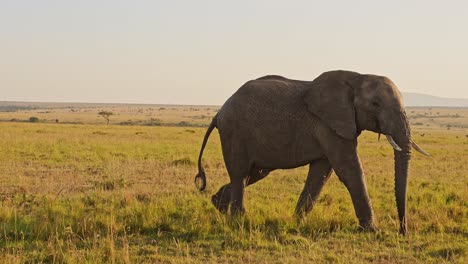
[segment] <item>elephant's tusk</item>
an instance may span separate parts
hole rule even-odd
[[[401,149],[390,135],[385,135],[388,141],[392,146],[395,150],[400,151],[402,151],[402,149]]]
[[[421,148],[413,141],[411,141],[411,144],[414,149],[424,155],[429,156],[431,155],[425,151]]]

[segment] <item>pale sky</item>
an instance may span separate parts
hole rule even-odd
[[[311,80],[324,71],[339,69],[384,75],[390,77],[402,91],[424,93],[443,97],[468,98],[468,1],[268,1],[224,1],[216,0],[180,1],[132,1],[0,0],[0,101],[40,101],[199,104],[221,104],[246,81],[268,74],[277,74],[296,79]]]

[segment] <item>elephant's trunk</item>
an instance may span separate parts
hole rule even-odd
[[[400,234],[406,234],[407,230],[406,213],[406,200],[407,186],[408,172],[410,156],[411,155],[409,151],[407,152],[394,150],[395,160],[395,194],[398,213],[399,218],[400,222]]]
[[[394,133],[394,138],[399,147],[400,146],[401,150],[394,150],[395,170],[395,192],[396,202],[400,224],[400,234],[407,234],[406,209],[406,204],[407,182],[408,176],[409,162],[411,155],[411,135],[409,123],[404,110],[400,114],[400,122],[398,130]]]

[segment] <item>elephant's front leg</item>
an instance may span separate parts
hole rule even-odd
[[[351,196],[355,212],[359,220],[359,224],[361,229],[369,231],[375,231],[373,211],[364,180],[363,172],[359,158],[356,152],[352,151],[345,153],[348,151],[343,151],[339,158],[335,159],[332,163],[334,171],[347,188]]]
[[[310,164],[308,176],[303,190],[298,201],[295,211],[295,214],[298,219],[304,218],[312,209],[324,185],[327,181],[331,175],[332,169],[331,165],[327,159],[323,159],[321,160],[317,160]]]

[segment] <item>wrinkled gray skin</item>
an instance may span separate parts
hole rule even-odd
[[[357,138],[363,129],[391,136],[402,150],[394,150],[395,168],[395,193],[400,224],[400,233],[405,234],[407,230],[406,217],[406,197],[408,170],[411,151],[411,134],[400,93],[391,80],[383,76],[367,75],[346,71],[333,71],[324,73],[312,81],[291,80],[280,76],[266,76],[246,83],[226,101],[213,120],[205,136],[199,158],[199,173],[195,179],[198,188],[203,191],[206,186],[206,178],[200,161],[208,138],[214,127],[218,128],[221,140],[223,155],[230,179],[230,183],[223,186],[212,198],[212,203],[221,213],[226,213],[231,205],[231,215],[244,213],[244,188],[267,176],[272,170],[293,168],[309,164],[309,173],[295,210],[295,215],[300,219],[312,210],[322,188],[329,178],[333,169],[349,191],[361,229],[375,231],[373,211],[364,180],[362,167],[357,152]]]

